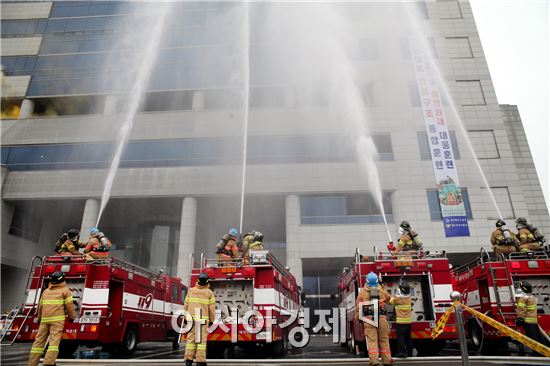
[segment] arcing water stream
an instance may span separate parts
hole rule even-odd
[[[129,69],[129,72],[136,71],[134,81],[128,96],[127,109],[125,113],[123,122],[117,136],[115,151],[113,157],[104,186],[96,226],[98,226],[103,212],[110,197],[113,184],[121,159],[122,153],[130,135],[136,114],[139,108],[150,79],[152,69],[159,53],[159,49],[167,15],[170,13],[170,2],[163,2],[155,5],[154,8],[147,7],[150,11],[154,11],[149,17],[149,26],[143,24],[139,31],[143,36],[145,42],[141,51],[136,53],[134,62],[138,62],[137,70]]]

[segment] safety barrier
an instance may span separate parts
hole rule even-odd
[[[453,311],[456,306],[458,306],[467,311],[480,320],[490,325],[504,334],[519,342],[546,357],[550,357],[550,348],[538,342],[537,342],[521,333],[514,330],[482,313],[479,312],[463,304],[458,301],[454,301],[453,304],[438,321],[432,332],[432,338],[435,339],[443,332],[444,327]]]

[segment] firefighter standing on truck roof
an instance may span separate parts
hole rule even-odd
[[[76,255],[80,255],[79,248],[83,248],[86,244],[81,243],[79,239],[79,231],[76,229],[70,229],[68,232],[63,234],[57,242],[55,250],[58,255],[65,255],[69,254]]]
[[[228,233],[223,236],[221,240],[217,243],[216,248],[216,253],[219,261],[223,264],[223,262],[228,262],[233,259],[238,257],[239,248],[238,247],[237,240],[239,233],[236,228],[231,228]]]
[[[542,245],[545,241],[543,236],[539,229],[529,224],[528,223],[526,218],[520,217],[516,221],[516,227],[518,230],[518,235],[520,243],[519,247],[521,252],[537,251],[542,249]]]
[[[247,234],[243,239],[243,244],[242,248],[243,254],[243,264],[248,265],[250,261],[250,251],[259,250],[264,250],[263,239],[264,237],[262,233],[258,231],[253,231]]]
[[[391,299],[389,303],[395,305],[396,323],[396,331],[398,350],[396,357],[413,357],[413,345],[411,337],[412,309],[412,302],[410,294],[410,286],[407,281],[403,281],[398,288],[395,295]]]
[[[396,250],[391,253],[395,255],[401,252],[419,252],[422,248],[422,243],[419,238],[417,232],[411,228],[410,224],[406,221],[402,221],[400,224],[399,231],[400,237],[398,242],[398,246]]]
[[[59,351],[59,346],[64,330],[65,319],[67,316],[71,322],[76,318],[71,290],[67,287],[64,274],[60,271],[57,271],[52,274],[50,282],[47,289],[42,294],[39,304],[37,318],[40,325],[34,342],[31,349],[29,360],[29,366],[37,366],[41,356],[45,349],[46,342],[49,344],[44,359],[43,365],[55,365],[57,356]]]
[[[512,232],[506,227],[506,223],[501,219],[500,219],[495,222],[496,229],[492,232],[490,240],[493,247],[493,251],[495,252],[497,260],[502,260],[504,254],[505,255],[516,252],[519,245],[519,241],[517,240],[516,235]]]
[[[389,341],[389,335],[390,331],[385,310],[385,303],[390,301],[390,294],[379,285],[378,277],[375,273],[371,272],[366,276],[366,284],[361,290],[356,300],[355,307],[355,319],[359,320],[362,315],[368,319],[377,323],[377,326],[364,322],[363,326],[367,344],[368,354],[370,360],[369,365],[379,365],[378,359],[380,354],[384,365],[389,365],[393,364]],[[374,305],[361,304],[375,299],[379,302],[378,319],[372,319],[375,314]]]
[[[516,293],[516,299],[515,304],[517,317],[515,325],[523,327],[526,336],[538,342],[542,343],[539,334],[539,330],[537,318],[537,298],[532,293],[532,285],[528,282],[524,280],[519,282],[519,287]]]
[[[209,276],[205,273],[200,273],[196,286],[190,289],[185,299],[184,308],[193,317],[194,325],[187,334],[185,353],[185,360],[186,366],[191,366],[195,358],[198,365],[206,366],[206,354],[208,331],[209,324],[215,321],[215,298],[209,284]],[[200,338],[195,337],[200,336]]]
[[[84,250],[87,259],[96,259],[105,258],[109,256],[109,251],[111,247],[111,243],[109,239],[101,232],[95,227],[90,228],[90,236],[87,244]]]

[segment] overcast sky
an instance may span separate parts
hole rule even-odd
[[[469,0],[472,8],[499,103],[504,104],[514,104],[518,106],[541,183],[548,207],[550,200],[550,181],[549,177],[550,163],[550,83],[550,0]]]

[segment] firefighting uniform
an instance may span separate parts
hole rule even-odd
[[[250,251],[257,250],[264,250],[264,246],[262,242],[260,241],[254,241],[253,239],[248,241],[243,240],[243,262],[246,266],[247,265],[249,264],[250,256]]]
[[[78,240],[74,242],[68,239],[60,245],[59,246],[57,250],[58,255],[67,255],[71,254],[74,255],[78,255],[82,254],[77,249],[82,248],[86,245],[84,244]]]
[[[413,353],[413,345],[411,337],[412,309],[412,301],[410,296],[399,295],[391,298],[390,303],[395,306],[396,322],[396,332],[398,348],[398,353],[412,357]]]
[[[529,229],[524,227],[519,229],[518,234],[520,245],[519,247],[521,252],[540,250],[541,246],[533,234]]]
[[[231,262],[231,260],[238,257],[239,249],[238,245],[236,241],[233,237],[228,236],[224,236],[217,245],[217,257],[221,264],[230,264],[227,262]]]
[[[215,298],[212,290],[210,290],[209,285],[203,286],[198,284],[190,289],[186,297],[184,305],[184,309],[192,315],[194,322],[203,320],[204,324],[194,323],[193,328],[187,333],[187,337],[185,355],[185,360],[191,360],[196,359],[196,363],[206,362],[206,353],[208,330],[209,323],[215,321]],[[200,326],[200,341],[196,342],[196,336],[197,326]]]
[[[364,322],[363,325],[365,337],[367,341],[368,355],[370,360],[369,365],[379,365],[378,358],[380,356],[384,365],[390,365],[394,363],[391,357],[391,351],[389,341],[389,335],[390,331],[389,326],[385,312],[384,304],[390,300],[390,294],[378,284],[379,300],[379,306],[378,327]],[[360,307],[360,303],[369,301],[371,298],[370,294],[371,290],[368,286],[364,286],[361,290],[356,300],[355,309],[355,318],[358,319],[361,311]],[[368,317],[372,320],[372,317]]]
[[[90,235],[89,240],[85,247],[84,251],[87,259],[98,259],[105,258],[109,256],[109,251],[111,247],[111,242],[107,239],[105,246],[104,244],[105,250],[103,251],[99,251],[102,245],[99,234]]]
[[[404,259],[410,259],[410,253],[406,252],[415,252],[421,250],[422,244],[415,230],[411,230],[410,232],[406,232],[401,235],[398,241],[398,245],[397,249],[393,254],[399,254],[400,257]]]
[[[523,326],[526,335],[530,338],[536,341],[539,341],[539,332],[537,318],[537,299],[535,295],[529,294],[523,294],[516,298],[516,310],[517,318],[522,318],[524,322],[522,326]]]
[[[497,228],[492,232],[490,240],[497,258],[497,260],[501,260],[501,254],[508,254],[512,253],[517,252],[516,247],[519,243],[514,233],[510,231],[511,242],[507,242],[502,230]]]
[[[28,366],[37,366],[41,356],[45,349],[46,341],[48,344],[43,365],[55,365],[64,328],[66,316],[71,320],[75,320],[75,311],[72,294],[65,281],[58,284],[50,284],[48,288],[44,291],[39,304],[38,313],[38,317],[40,324],[36,337],[31,349]]]

